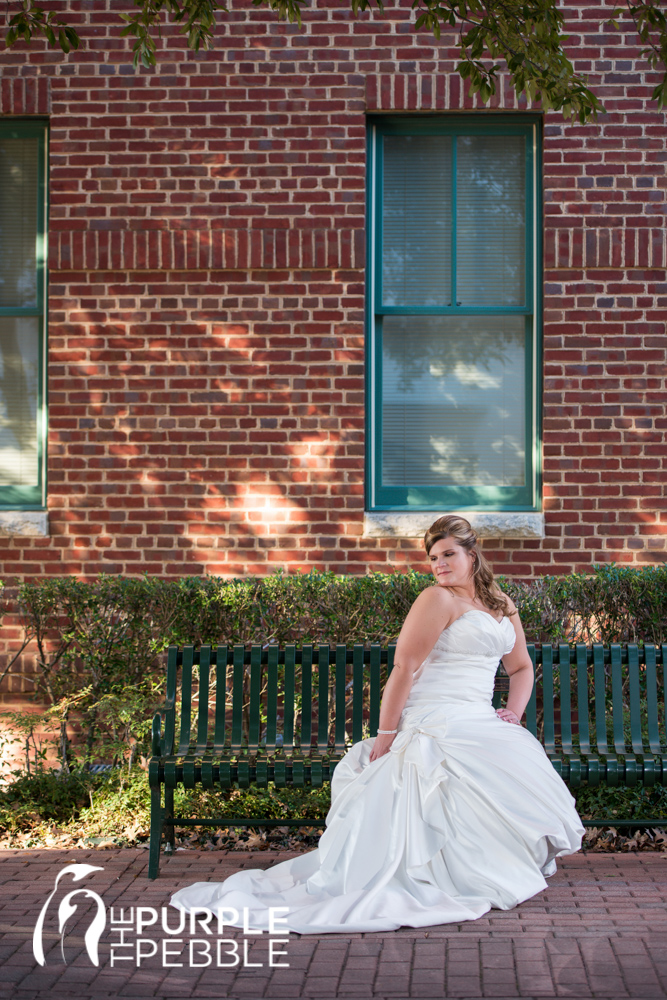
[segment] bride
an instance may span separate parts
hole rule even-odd
[[[532,689],[533,669],[516,607],[495,585],[490,567],[477,547],[477,537],[465,518],[449,515],[439,518],[425,534],[425,546],[436,583],[418,596],[408,613],[397,642],[394,667],[384,689],[378,735],[355,744],[335,768],[331,788],[331,808],[317,849],[265,870],[240,870],[222,883],[198,882],[175,893],[170,903],[180,909],[224,910],[227,924],[231,907],[255,929],[267,929],[269,908],[287,907],[285,927],[302,934],[379,931],[477,919],[491,908],[510,909],[543,889],[556,868],[555,857],[578,851],[584,831],[567,788],[553,768],[539,742],[520,725]],[[491,704],[496,670],[501,657],[510,679],[507,706],[496,711]]]

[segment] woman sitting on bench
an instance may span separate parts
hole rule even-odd
[[[584,831],[568,789],[555,771],[539,742],[519,724],[533,686],[533,670],[516,607],[494,584],[492,571],[478,548],[476,535],[466,519],[452,515],[439,518],[425,534],[425,546],[436,583],[419,595],[408,614],[397,642],[394,667],[384,689],[378,736],[355,743],[333,772],[331,809],[317,849],[269,869],[239,871],[222,883],[198,882],[176,893],[170,903],[180,909],[236,910],[255,929],[268,928],[269,908],[286,907],[284,926],[298,933],[382,931],[476,919],[492,908],[509,909],[541,891],[556,868],[555,857],[578,851]],[[500,658],[511,681],[506,709],[492,709],[495,672]]]

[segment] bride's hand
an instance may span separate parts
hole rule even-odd
[[[374,743],[369,760],[371,762],[388,753],[395,737],[395,733],[390,735],[377,735],[374,739]]]
[[[496,710],[497,716],[504,721],[513,724],[520,725],[520,720],[516,714],[510,710],[501,708]]]

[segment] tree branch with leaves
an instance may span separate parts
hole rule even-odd
[[[604,111],[601,101],[589,87],[585,77],[576,73],[563,48],[567,41],[563,15],[555,0],[413,0],[416,30],[429,29],[437,40],[443,30],[458,30],[457,46],[460,57],[456,70],[484,105],[496,94],[500,73],[506,73],[516,94],[541,103],[543,108],[561,111],[566,118],[576,117],[583,123]],[[134,66],[153,67],[157,60],[157,45],[164,17],[179,25],[191,50],[212,49],[217,15],[229,12],[225,4],[214,0],[134,0],[135,13],[118,13],[122,23],[121,36],[132,38]],[[650,70],[664,74],[651,95],[661,109],[667,106],[667,24],[662,0],[626,0],[626,6],[617,8],[603,23],[620,28],[620,17],[629,17],[644,48],[640,52]],[[52,48],[58,46],[66,53],[81,46],[77,31],[53,11],[45,12],[35,0],[8,0],[6,44],[9,48],[41,34]],[[266,6],[279,17],[301,27],[306,0],[251,0],[254,7]],[[375,7],[381,15],[384,11],[384,0],[346,0],[355,16]]]

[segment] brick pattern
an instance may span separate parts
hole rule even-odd
[[[50,78],[46,76],[30,75],[25,77],[13,76],[0,78],[0,115],[7,116],[44,116],[49,115],[51,109],[50,94]]]
[[[175,27],[165,29],[155,71],[133,71],[128,43],[119,37],[118,11],[134,9],[129,0],[73,1],[85,47],[67,57],[41,44],[0,53],[2,113],[51,115],[49,431],[49,539],[2,538],[0,568],[5,577],[63,573],[237,573],[318,567],[350,573],[424,566],[417,541],[363,538],[365,113],[476,109],[456,74],[452,36],[414,32],[410,0],[357,20],[334,0],[320,0],[303,13],[303,31],[237,0],[220,22],[214,51],[190,54]],[[618,33],[603,23],[608,7],[568,1],[569,55],[604,99],[609,112],[594,125],[564,124],[557,113],[544,116],[544,496],[547,536],[544,541],[514,539],[485,546],[497,570],[519,576],[589,569],[594,560],[642,564],[665,560],[665,394],[665,116],[649,102],[655,75],[647,71],[629,20]],[[524,108],[504,80],[487,114]]]
[[[312,228],[303,229],[259,228],[254,229],[136,230],[120,229],[108,230],[91,228],[83,231],[65,231],[54,234],[49,247],[49,264],[51,272],[74,271],[140,271],[157,272],[182,271],[205,272],[265,269],[330,269],[347,268],[362,269],[365,265],[365,233],[363,228]],[[210,273],[205,276],[210,281],[216,278]]]
[[[233,852],[180,852],[164,860],[160,878],[151,884],[146,880],[147,851],[126,849],[94,851],[0,851],[0,952],[7,995],[37,1000],[75,996],[82,1000],[118,997],[194,997],[347,998],[351,1000],[397,998],[520,998],[538,1000],[555,997],[656,1000],[667,994],[667,958],[663,941],[667,924],[667,871],[663,857],[649,854],[581,855],[559,859],[559,869],[546,890],[511,911],[494,910],[475,921],[368,934],[290,935],[278,961],[290,963],[288,968],[269,967],[266,936],[249,938],[248,960],[256,966],[226,968],[188,962],[189,926],[172,945],[167,962],[162,962],[162,943],[167,937],[160,924],[147,927],[141,937],[157,942],[156,956],[110,964],[110,945],[121,939],[107,927],[100,942],[100,967],[92,966],[85,952],[83,937],[91,918],[85,904],[68,927],[65,942],[66,966],[62,961],[55,915],[58,903],[71,886],[63,884],[45,922],[45,967],[38,967],[33,958],[30,935],[38,913],[64,863],[81,862],[101,867],[84,884],[99,893],[108,908],[123,909],[126,921],[131,907],[166,907],[174,890],[203,879],[220,882],[241,868],[265,868],[295,855]],[[223,938],[239,940],[239,954],[243,956],[242,931],[225,929]],[[170,928],[178,927],[178,915],[171,909],[167,917]],[[125,941],[136,941],[136,936],[128,932]]]

